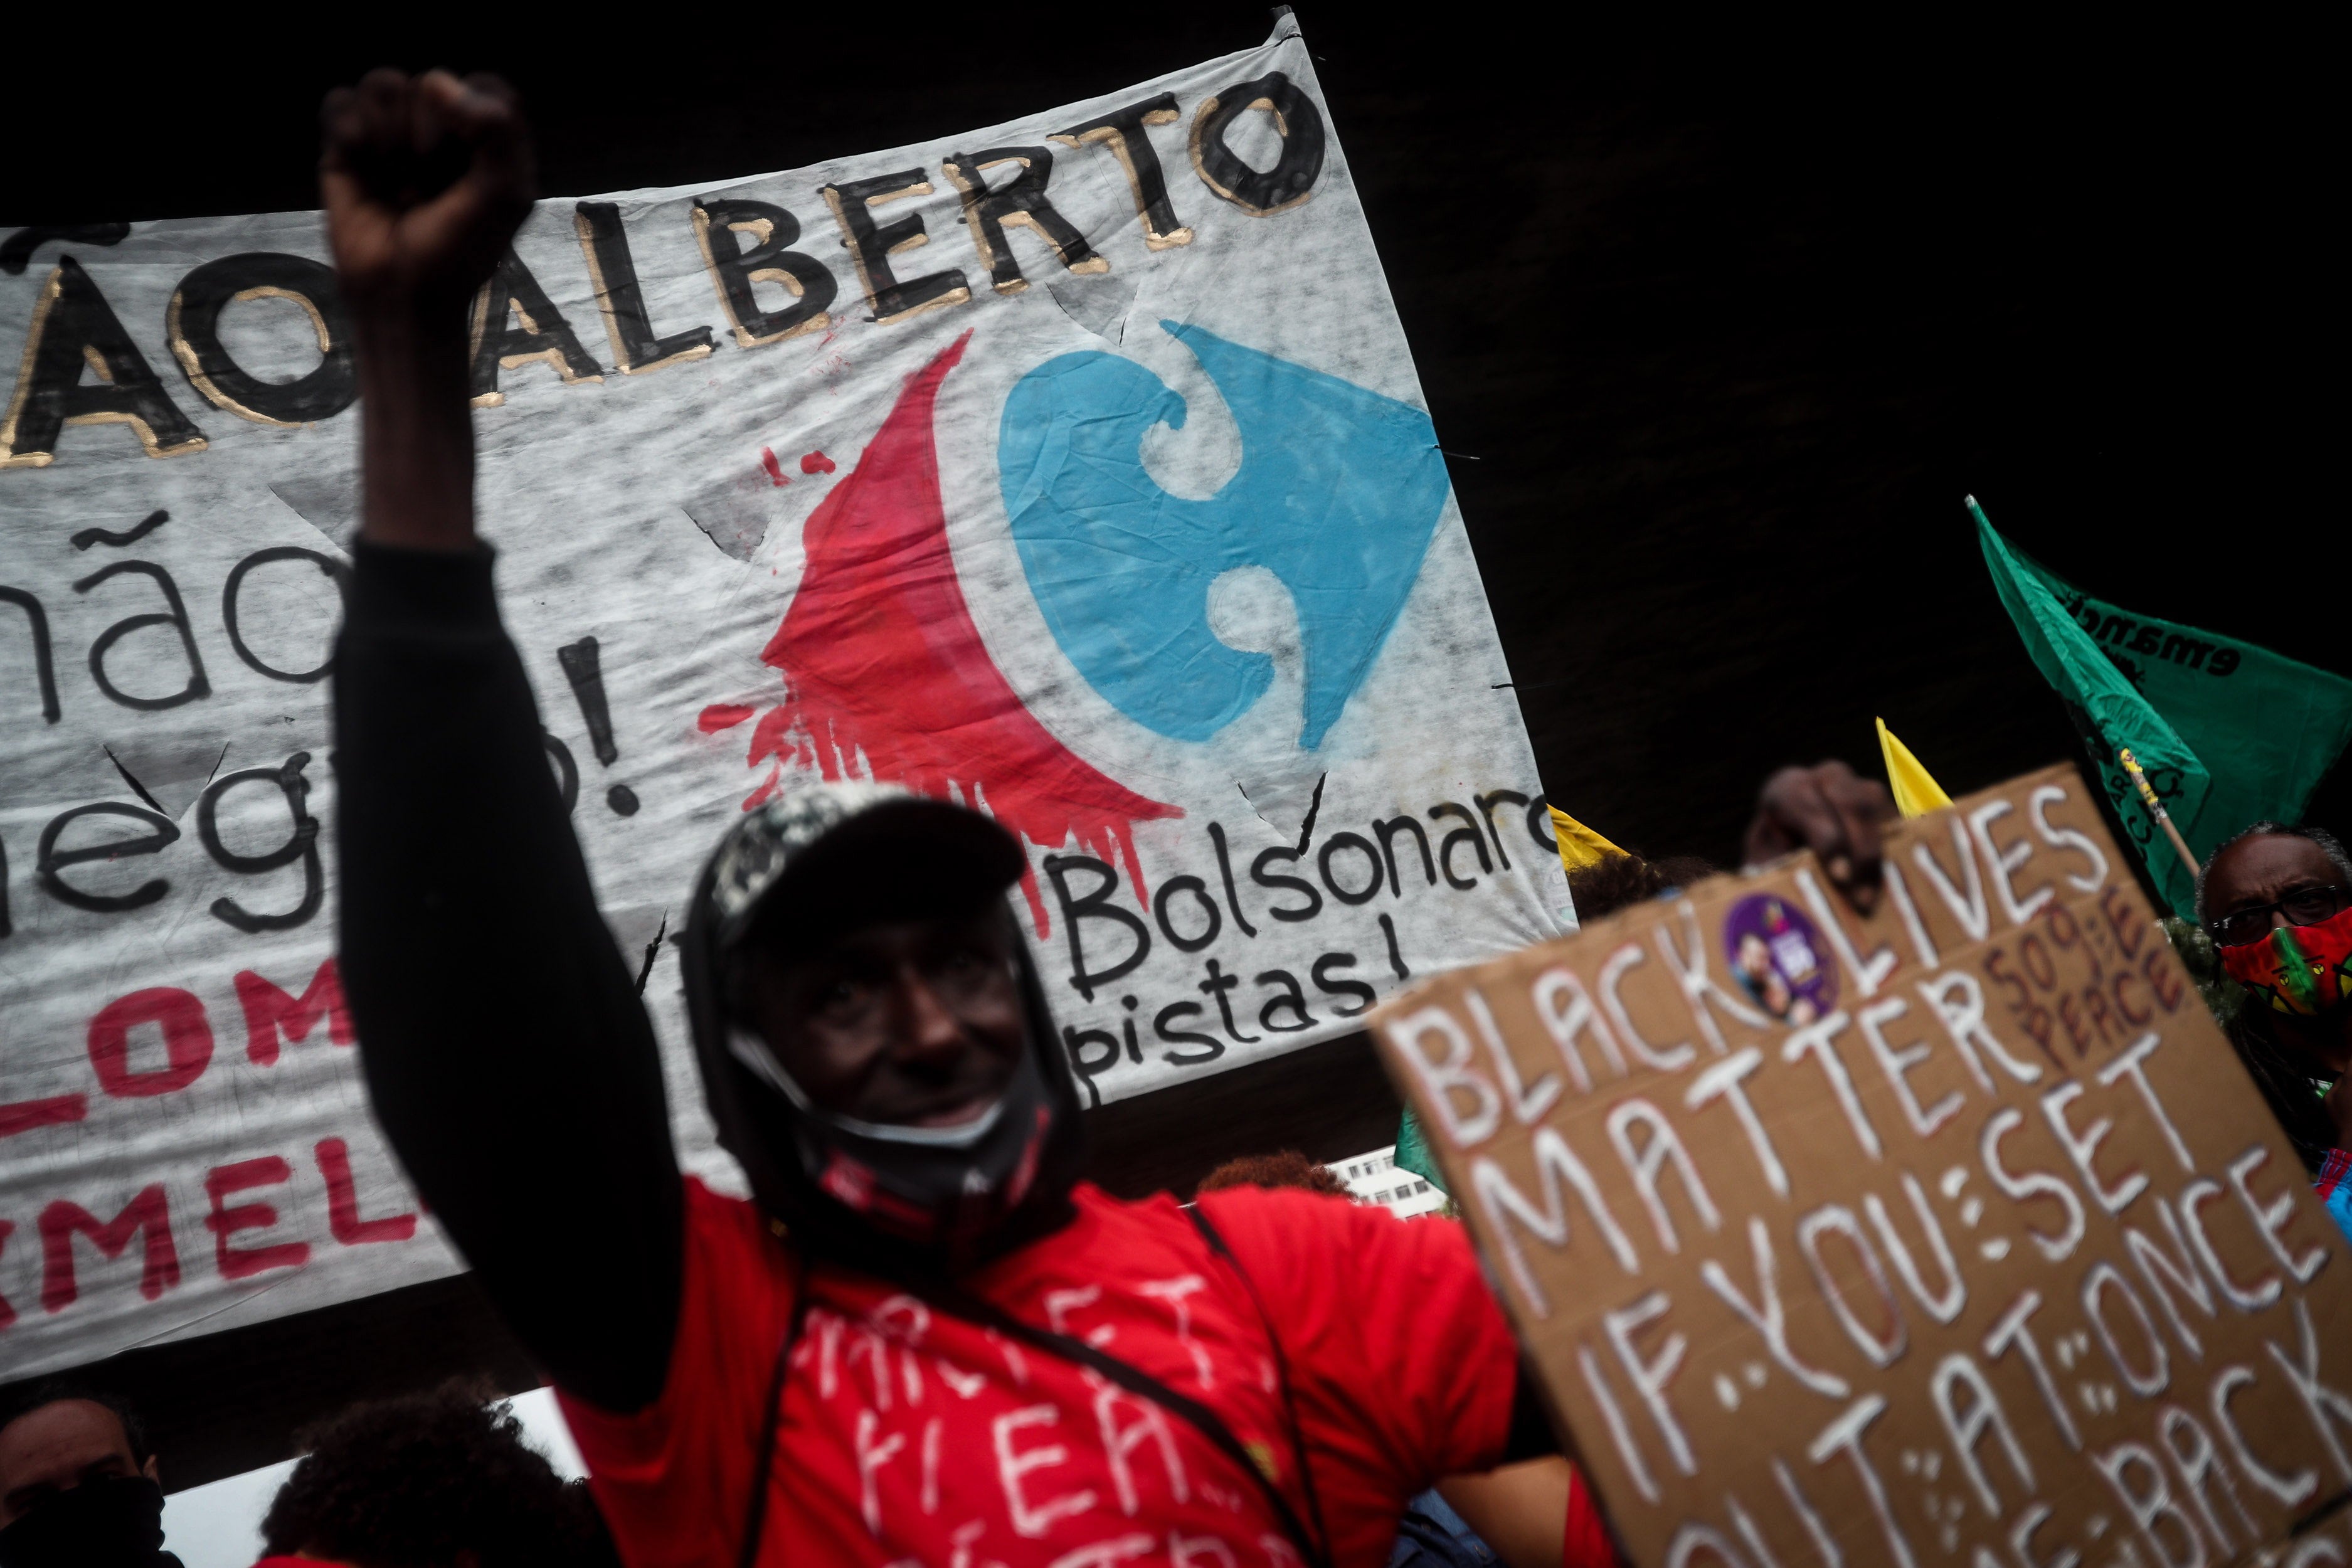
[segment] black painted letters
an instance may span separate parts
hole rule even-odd
[[[698,326],[667,336],[658,336],[652,326],[618,207],[614,203],[582,201],[575,207],[575,226],[618,370],[625,374],[643,374],[676,363],[705,358],[714,351],[714,341],[708,326]]]
[[[1001,295],[1019,292],[1028,286],[1006,238],[1006,225],[1028,226],[1045,241],[1061,265],[1073,274],[1092,275],[1108,272],[1108,261],[1092,252],[1082,233],[1055,210],[1045,194],[1053,165],[1052,153],[1043,146],[993,148],[971,154],[950,153],[942,168],[961,195],[965,218],[980,258],[990,272],[992,289]],[[986,171],[1003,165],[1017,165],[1017,174],[992,188]]]
[[[1192,243],[1193,232],[1181,224],[1169,199],[1164,173],[1144,127],[1175,122],[1179,117],[1173,94],[1163,93],[1053,135],[1051,139],[1074,148],[1091,142],[1108,146],[1118,160],[1126,174],[1149,248],[1154,251]]]
[[[183,279],[167,309],[166,331],[171,348],[194,388],[213,405],[258,424],[291,427],[332,417],[352,405],[357,395],[356,372],[350,335],[331,268],[311,259],[279,253],[252,252],[221,258],[195,268]],[[218,333],[220,318],[228,303],[262,299],[288,300],[307,313],[321,355],[320,363],[301,377],[285,384],[264,381],[247,373],[230,357]]]
[[[475,300],[470,384],[474,406],[497,406],[505,401],[499,387],[499,373],[539,361],[551,365],[566,384],[603,381],[601,368],[580,343],[576,334],[519,257],[509,247]]]
[[[1269,216],[1306,202],[1322,167],[1327,135],[1318,107],[1282,72],[1272,72],[1262,78],[1233,85],[1203,101],[1192,123],[1190,148],[1196,173],[1213,193],[1254,216]],[[1225,139],[1229,129],[1243,112],[1255,109],[1269,111],[1282,140],[1282,151],[1274,167],[1261,173],[1232,151]]]
[[[132,426],[148,456],[160,458],[203,450],[207,443],[201,431],[179,410],[88,273],[68,256],[54,269],[34,305],[19,380],[0,426],[0,468],[48,466],[64,426],[118,422]],[[86,370],[98,376],[98,384],[81,384]]]
[[[739,347],[750,348],[829,326],[828,309],[838,289],[833,275],[815,258],[790,248],[800,237],[799,224],[787,210],[771,204],[744,200],[696,202],[693,221],[708,268]],[[794,299],[782,310],[769,310],[761,304],[752,285],[762,281],[780,285]],[[752,242],[747,249],[742,241],[747,235]]]
[[[891,324],[929,310],[967,302],[972,298],[961,270],[948,269],[901,282],[890,266],[890,256],[929,243],[922,218],[916,214],[877,226],[871,208],[904,197],[931,195],[932,187],[919,168],[822,188],[856,263],[877,323]]]

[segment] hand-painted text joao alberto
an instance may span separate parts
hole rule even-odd
[[[1381,1010],[1376,1029],[1398,1080],[1409,1087],[1552,1400],[1635,1563],[1730,1568],[1850,1563],[2011,1568],[2346,1561],[2352,1468],[2352,1258],[2168,944],[2077,774],[2063,767],[2028,776],[1893,831],[1882,910],[1867,921],[1832,903],[1811,856],[1600,921],[1579,935],[1438,981]]]
[[[886,779],[992,811],[1031,849],[1017,914],[1034,936],[1067,1049],[1099,1102],[1328,1037],[1411,979],[1553,936],[1565,898],[1532,759],[1428,415],[1306,51],[1287,22],[1265,46],[1097,100],[940,142],[728,184],[541,203],[478,304],[473,365],[483,528],[498,545],[503,611],[539,686],[546,746],[614,932],[664,1037],[684,1157],[723,1182],[686,1053],[669,931],[698,860],[740,808],[814,774]],[[457,1267],[403,1185],[366,1115],[331,959],[328,663],[355,521],[352,347],[315,214],[20,230],[1,246],[0,438],[0,1377],[431,1277]]]

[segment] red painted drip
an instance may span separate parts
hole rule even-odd
[[[835,470],[836,464],[821,450],[815,450],[803,455],[800,459],[799,465],[803,474],[830,474]]]
[[[945,531],[931,420],[939,387],[963,353],[969,331],[913,378],[856,467],[811,514],[804,530],[805,572],[790,610],[761,657],[786,675],[791,694],[760,719],[747,757],[753,766],[772,756],[838,779],[849,769],[939,797],[963,795],[1037,847],[1057,847],[1073,838],[1092,853],[1123,861],[1139,898],[1147,895],[1131,838],[1135,821],[1179,817],[1181,810],[1132,792],[1071,752],[1030,712],[988,655],[961,592]],[[1050,927],[1033,874],[1024,880],[1039,935]]]
[[[771,447],[762,447],[761,450],[761,461],[774,486],[780,487],[788,485],[791,481],[782,470],[781,463]],[[803,471],[807,471],[804,465]]]
[[[698,719],[698,728],[705,734],[716,733],[732,727],[753,716],[756,710],[752,706],[722,703],[709,705],[703,710]]]

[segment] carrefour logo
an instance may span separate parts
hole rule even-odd
[[[1184,426],[1186,404],[1145,365],[1099,350],[1066,354],[1043,363],[1016,384],[1003,409],[999,441],[1000,483],[1025,575],[1054,637],[1085,679],[1122,713],[1156,732],[1183,741],[1203,742],[1234,721],[1265,692],[1275,677],[1272,656],[1227,647],[1210,629],[1210,584],[1234,567],[1262,565],[1282,583],[1296,605],[1306,666],[1301,748],[1316,750],[1369,672],[1404,605],[1440,518],[1449,482],[1429,416],[1410,405],[1181,323],[1160,323],[1197,358],[1227,404],[1242,440],[1240,468],[1209,500],[1189,500],[1165,491],[1145,468],[1141,441],[1154,425]]]

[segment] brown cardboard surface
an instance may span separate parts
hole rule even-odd
[[[2024,777],[1890,831],[1886,895],[1868,920],[1838,900],[1810,855],[1597,920],[1577,935],[1440,978],[1373,1016],[1384,1059],[1416,1110],[1573,1448],[1633,1560],[1643,1565],[2188,1568],[2249,1558],[2299,1565],[2352,1561],[2352,1264],[2343,1240],[2165,939],[2077,773],[2063,766]]]

